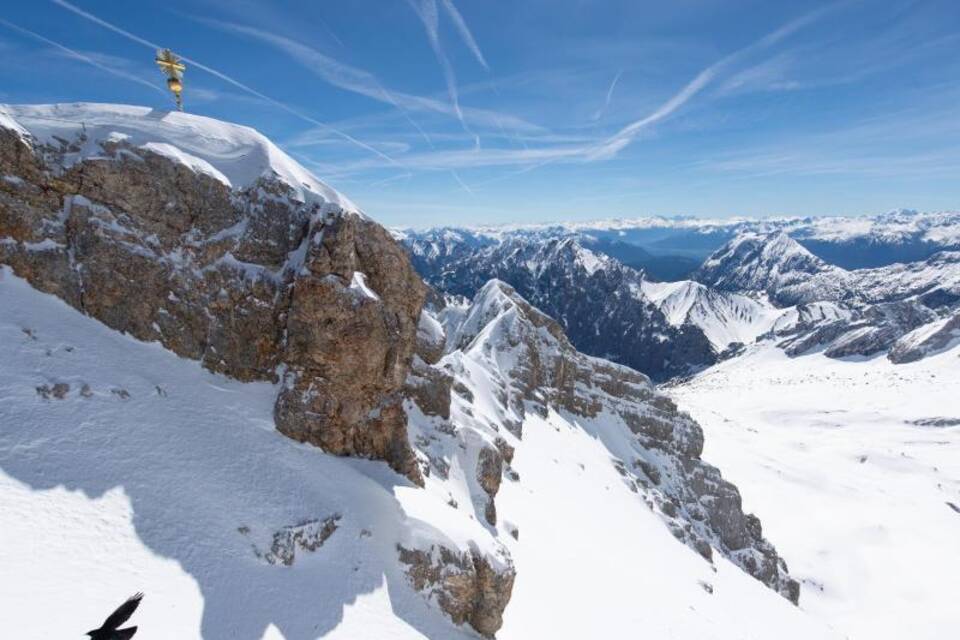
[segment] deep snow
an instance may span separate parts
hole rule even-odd
[[[801,603],[811,612],[854,640],[939,640],[955,636],[960,624],[957,581],[960,570],[957,542],[960,530],[960,497],[960,352],[959,346],[915,363],[895,365],[882,356],[843,360],[813,354],[791,359],[768,342],[751,348],[746,355],[719,364],[670,391],[682,409],[689,410],[705,429],[705,460],[717,465],[741,489],[745,509],[761,515],[765,532],[788,561],[793,576],[803,581]]]

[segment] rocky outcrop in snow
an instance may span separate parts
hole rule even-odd
[[[495,502],[502,478],[523,482],[509,470],[514,457],[538,454],[523,447],[524,426],[531,411],[542,418],[589,431],[609,449],[610,462],[630,489],[662,518],[675,537],[710,561],[714,549],[775,590],[796,602],[800,586],[789,577],[784,563],[770,543],[763,538],[758,518],[743,513],[739,493],[716,469],[700,460],[704,436],[699,426],[652,386],[648,378],[634,370],[579,353],[569,342],[559,324],[529,304],[510,285],[494,280],[484,286],[467,309],[455,314],[456,322],[448,323],[450,352],[437,365],[453,377],[450,420],[415,418],[410,426],[417,435],[418,453],[429,488],[434,478],[447,476],[451,457],[459,458],[458,468],[477,469],[472,478],[467,475],[462,491],[476,513],[499,532],[514,535],[516,529],[499,520]],[[502,514],[511,522],[523,514]]]
[[[157,341],[181,356],[200,360],[210,369],[244,380],[284,380],[276,407],[277,428],[290,437],[315,444],[332,453],[382,459],[415,481],[420,481],[407,438],[401,393],[412,356],[425,288],[400,247],[385,229],[346,207],[350,203],[311,176],[255,131],[177,112],[153,120],[145,108],[78,105],[67,107],[11,108],[20,127],[0,130],[0,260],[39,289],[55,294],[109,326],[143,340]],[[182,150],[208,154],[210,161]]]
[[[930,323],[902,336],[892,347],[887,356],[889,360],[896,364],[913,362],[934,354],[947,350],[960,341],[960,311],[950,317]]]
[[[501,569],[494,568],[488,559],[477,553],[456,553],[444,547],[434,547],[426,551],[407,549],[401,546],[398,550],[401,563],[407,566],[407,574],[416,589],[434,599],[456,624],[461,625],[467,623],[483,636],[492,638],[502,625],[504,611],[509,601],[515,577],[512,567]]]

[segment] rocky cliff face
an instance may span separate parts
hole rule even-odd
[[[157,341],[181,356],[201,360],[207,368],[244,380],[283,380],[276,406],[277,429],[293,438],[319,446],[330,453],[381,459],[415,481],[420,481],[407,439],[401,394],[415,345],[417,325],[426,290],[398,245],[381,226],[315,193],[304,194],[278,174],[266,172],[247,185],[232,187],[219,178],[170,158],[163,148],[132,144],[122,136],[99,138],[79,125],[69,133],[41,139],[9,127],[0,131],[0,259],[35,287],[54,294],[107,325],[142,340]]]
[[[559,324],[526,302],[510,285],[493,280],[482,288],[468,308],[441,311],[448,333],[449,353],[436,365],[451,377],[446,386],[453,389],[450,419],[414,419],[419,455],[425,477],[447,476],[451,457],[460,459],[458,467],[476,470],[464,489],[476,514],[496,530],[517,537],[511,513],[502,521],[495,503],[502,476],[509,482],[523,482],[510,467],[515,458],[538,453],[526,449],[522,438],[529,413],[584,429],[608,448],[611,462],[624,483],[663,520],[675,537],[710,561],[715,550],[795,603],[800,590],[772,545],[763,538],[759,519],[743,512],[738,488],[723,479],[718,470],[699,459],[703,444],[703,431],[690,417],[679,411],[672,401],[655,390],[646,376],[622,366],[581,354],[570,344]]]

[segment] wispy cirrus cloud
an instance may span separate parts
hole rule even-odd
[[[114,56],[92,52],[81,52],[54,41],[30,30],[0,18],[0,24],[14,31],[51,46],[56,51],[72,59],[78,60],[107,73],[149,88],[165,96],[165,91],[159,86],[120,68],[120,59]]]
[[[775,45],[801,29],[813,23],[844,3],[839,3],[807,13],[784,24],[744,47],[724,56],[700,71],[695,76],[648,114],[625,125],[612,134],[573,144],[548,144],[537,147],[525,145],[521,148],[473,148],[410,153],[403,156],[404,166],[424,170],[451,170],[497,166],[518,167],[525,171],[556,162],[593,162],[611,159],[628,146],[644,131],[668,118],[743,61]],[[339,170],[347,172],[369,169],[378,166],[375,161],[363,160],[340,166]]]
[[[591,120],[598,121],[604,114],[610,106],[615,88],[623,74],[623,70],[619,70],[615,75],[612,80],[606,93],[604,104],[591,116]]]
[[[439,31],[440,21],[437,0],[408,0],[408,3],[423,23],[430,45],[441,68],[445,81],[451,105],[454,111],[464,128],[470,133],[469,127],[460,104],[460,99],[455,70],[442,44]],[[488,65],[465,20],[451,0],[440,0],[442,4],[464,43],[478,61],[484,68],[489,69]],[[480,147],[480,137],[475,135],[475,146]]]
[[[440,0],[459,33],[464,43],[478,61],[485,69],[490,69],[481,50],[474,38],[466,22],[454,4],[452,0]]]
[[[610,158],[627,146],[645,129],[669,116],[710,85],[723,73],[737,63],[756,53],[769,48],[787,38],[801,29],[819,20],[829,13],[849,4],[848,0],[814,10],[788,22],[749,45],[729,54],[702,70],[679,91],[671,97],[652,113],[625,126],[588,153],[588,158],[593,160]]]
[[[460,107],[456,76],[453,67],[442,46],[439,33],[439,15],[436,0],[408,0],[408,2],[420,19],[426,29],[428,40],[441,67],[447,88],[449,98],[454,111],[463,126],[467,127]]]
[[[254,89],[226,74],[186,56],[181,56],[184,61],[201,70],[245,92],[263,100],[292,115],[315,126],[323,128],[359,147],[377,156],[392,165],[398,164],[394,159],[371,146],[343,132],[333,128],[329,125],[286,104]],[[76,6],[65,0],[50,0],[55,4],[89,21],[137,43],[154,50],[162,49],[158,44],[136,35]]]
[[[422,112],[449,116],[481,126],[503,126],[505,122],[511,128],[528,129],[536,127],[511,115],[482,109],[464,108],[446,103],[433,97],[416,95],[387,88],[373,73],[342,62],[294,39],[251,26],[207,18],[193,17],[197,21],[218,29],[257,40],[282,52],[331,85],[366,97],[398,109],[401,115],[430,142],[429,135],[409,116],[409,112]]]

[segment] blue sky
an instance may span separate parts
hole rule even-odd
[[[747,0],[351,0],[347,2],[220,0],[119,2],[95,0],[36,0],[7,3],[0,15],[0,101],[15,103],[85,101],[171,105],[153,61],[153,44],[169,47],[189,59],[184,97],[187,111],[254,126],[381,222],[394,225],[493,223],[668,215],[731,216],[866,214],[902,207],[925,210],[960,209],[960,3],[955,0],[853,0],[834,2]]]

